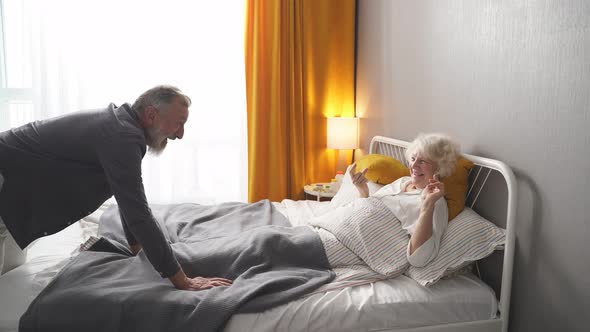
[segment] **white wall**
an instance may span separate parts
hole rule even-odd
[[[590,323],[590,198],[590,1],[515,1],[443,0],[417,1],[359,0],[357,66],[357,113],[361,118],[361,145],[367,151],[370,138],[378,134],[410,140],[420,132],[441,131],[458,138],[466,152],[502,160],[512,167],[518,179],[517,243],[510,325],[510,331],[587,331]]]

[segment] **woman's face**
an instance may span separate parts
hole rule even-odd
[[[411,157],[410,162],[410,166],[412,182],[414,186],[421,189],[425,188],[428,184],[430,179],[432,179],[437,169],[437,165],[434,161],[424,158],[420,152],[418,152]]]

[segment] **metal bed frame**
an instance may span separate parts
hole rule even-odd
[[[466,201],[466,205],[477,211],[476,204],[492,173],[497,172],[505,179],[507,188],[507,198],[505,228],[499,220],[489,220],[506,229],[506,240],[501,267],[501,278],[498,314],[495,319],[437,325],[391,331],[423,332],[430,331],[460,332],[467,331],[490,332],[508,332],[508,324],[515,244],[515,236],[516,182],[515,177],[510,167],[500,161],[468,154],[463,154],[464,157],[472,161],[476,166],[469,173],[469,186]],[[405,157],[405,150],[410,143],[405,141],[381,136],[374,136],[370,144],[369,153],[388,155],[400,161],[408,167],[409,164]]]

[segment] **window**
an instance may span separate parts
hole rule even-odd
[[[0,36],[0,130],[2,130],[29,122],[33,120],[32,83],[30,52],[24,42],[25,25],[23,19],[23,1],[4,0],[0,2]]]
[[[131,103],[144,91],[158,84],[172,84],[182,89],[193,101],[184,140],[171,142],[161,157],[144,157],[144,183],[149,201],[162,203],[184,201],[216,202],[223,201],[245,201],[247,197],[247,155],[244,51],[244,1],[126,0],[77,1],[73,0],[0,0],[1,15],[0,64],[0,131],[32,121],[81,110],[106,107],[110,103]]]

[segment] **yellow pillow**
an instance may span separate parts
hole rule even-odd
[[[367,168],[369,169],[365,177],[371,181],[379,184],[386,185],[404,176],[409,176],[410,174],[409,169],[399,161],[391,157],[378,154],[367,154],[356,160],[356,172],[360,172]]]
[[[455,170],[453,174],[442,179],[445,187],[445,197],[448,207],[448,215],[449,221],[459,214],[464,209],[468,185],[468,178],[469,172],[474,166],[473,162],[460,156]]]

